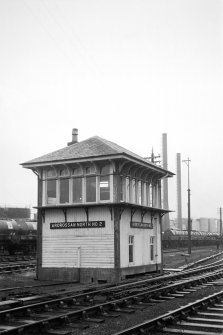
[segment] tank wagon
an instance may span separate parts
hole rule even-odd
[[[188,231],[186,230],[172,229],[167,229],[163,234],[162,240],[163,248],[166,249],[174,248],[187,247],[188,243]],[[216,245],[220,239],[220,234],[218,233],[213,233],[209,232],[192,230],[191,233],[191,240],[192,246]]]
[[[26,255],[28,254],[32,254],[36,252],[37,228],[37,221],[32,221],[20,219],[15,220],[13,219],[8,219],[2,218],[0,221],[0,254],[7,254],[12,255],[17,253]]]

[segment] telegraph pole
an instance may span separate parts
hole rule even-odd
[[[191,221],[190,204],[190,177],[189,170],[191,159],[190,161],[189,156],[187,160],[182,160],[182,162],[186,163],[186,164],[188,168],[188,191],[187,189],[188,193],[188,254],[191,254]]]
[[[222,235],[222,209],[220,206],[220,238]]]

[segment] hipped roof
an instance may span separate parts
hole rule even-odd
[[[173,173],[158,166],[150,162],[146,159],[120,146],[115,143],[102,138],[98,136],[94,136],[83,141],[75,143],[53,152],[39,157],[26,162],[21,164],[27,168],[32,168],[45,165],[48,163],[51,164],[57,164],[61,162],[73,161],[86,160],[92,159],[93,160],[97,158],[101,159],[116,158],[122,158],[135,159],[149,166],[159,170],[165,172],[170,176],[174,175]]]

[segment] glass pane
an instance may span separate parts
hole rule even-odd
[[[125,197],[125,183],[124,178],[122,175],[120,178],[120,200],[123,201],[124,201]]]
[[[60,171],[60,176],[67,176],[68,174],[68,170],[64,169],[63,169],[61,170]]]
[[[82,173],[82,171],[80,167],[76,167],[78,168],[74,168],[72,172],[73,175],[81,175]]]
[[[110,167],[111,166],[107,165],[101,168],[101,174],[109,174],[110,172]]]
[[[68,203],[69,201],[69,179],[61,179],[60,182],[60,203]]]
[[[73,179],[73,202],[78,203],[82,202],[82,178],[77,178]]]
[[[100,200],[109,200],[110,198],[110,184],[109,182],[110,176],[101,176],[100,179]]]
[[[95,170],[95,166],[91,165],[92,166],[86,167],[86,174],[92,174],[96,172]]]
[[[133,262],[133,245],[129,245],[129,262]]]
[[[150,252],[151,260],[154,260],[154,245],[150,245]]]
[[[126,202],[129,202],[130,189],[129,186],[129,179],[127,176],[126,181]]]
[[[152,195],[152,187],[153,186],[149,185],[149,206],[153,206],[153,203],[152,198],[153,198]]]
[[[56,202],[56,180],[48,180],[47,183],[47,204],[55,204]]]
[[[137,193],[138,191],[137,196],[137,203],[141,205],[142,203],[142,190],[141,183],[139,180],[138,184],[138,188]]]
[[[96,177],[94,176],[90,176],[92,177],[86,177],[86,201],[89,202],[95,202],[96,200]]]
[[[134,203],[135,203],[136,198],[135,200],[136,190],[136,180],[134,179],[132,179],[132,191],[131,189],[132,193],[132,197],[131,202]]]
[[[47,171],[47,177],[52,178],[50,177],[55,177],[56,175],[56,173],[54,169],[51,169]]]

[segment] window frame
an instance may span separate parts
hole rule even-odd
[[[150,257],[150,261],[155,261],[155,236],[153,235],[151,236],[150,237],[149,243]]]
[[[99,172],[100,172],[98,176],[98,199],[100,203],[104,203],[112,201],[111,200],[111,169],[110,164],[105,164],[100,167]],[[101,199],[101,188],[100,183],[101,185],[101,178],[103,177],[108,177],[108,185],[109,191],[107,192],[109,195],[109,199]],[[104,173],[102,173],[102,170],[106,168],[108,168],[108,171]]]
[[[46,167],[43,172],[44,177],[42,182],[43,188],[42,195],[43,193],[42,204],[47,206],[54,205],[64,205],[68,204],[73,205],[84,204],[107,203],[112,202],[114,198],[113,191],[114,187],[113,182],[113,173],[112,164],[107,162],[102,163],[89,163],[85,162],[81,164],[74,164],[67,166],[57,165],[59,166]],[[47,184],[49,180],[55,180],[56,188],[55,192],[56,196],[54,199],[53,203],[49,203],[49,200],[47,188],[48,188]],[[60,192],[63,187],[61,180],[68,179],[67,187],[66,185],[65,190],[66,192],[66,186],[68,189],[65,195],[68,201],[61,202],[61,196]],[[80,195],[80,201],[74,201],[74,185],[76,179],[81,179],[79,186],[82,190],[78,190],[77,199],[78,199]],[[88,183],[88,178],[92,178],[92,191],[95,183],[95,191],[94,200],[89,198],[87,190],[87,187],[90,187],[90,179]],[[101,199],[103,191],[100,184],[100,181],[103,182],[103,178],[105,183],[104,186],[106,186],[105,193],[107,192],[106,199]],[[51,170],[51,174],[47,171]]]
[[[74,204],[83,204],[84,202],[84,174],[83,167],[80,165],[76,165],[71,168],[71,203]],[[81,201],[79,202],[74,201],[74,180],[76,179],[81,179]],[[75,169],[77,172],[78,173],[74,173]]]
[[[70,178],[68,174],[66,177],[64,176],[58,179],[59,181],[59,189],[58,200],[59,204],[70,204]],[[65,180],[69,181],[68,182],[68,191],[67,189],[68,201],[66,202],[61,202],[61,182]]]
[[[129,235],[128,238],[128,262],[130,265],[134,264],[134,258],[135,254],[134,252],[135,246],[135,242],[134,235]]]
[[[83,175],[78,175],[80,176],[72,176],[71,181],[71,203],[74,204],[82,204],[84,199],[84,179]],[[77,179],[81,179],[81,201],[79,202],[74,201],[74,180],[76,180]]]
[[[44,187],[44,204],[48,206],[55,205],[59,204],[58,203],[58,174],[56,169],[52,167],[45,169],[45,174],[44,172],[45,177],[44,182],[45,180]],[[50,181],[55,181],[55,185],[56,197],[52,199],[56,199],[55,200],[53,203],[49,203],[48,200],[49,199],[48,194],[48,182]],[[49,172],[53,172],[50,176]]]
[[[50,179],[46,179],[46,188],[45,193],[46,199],[45,203],[46,201],[46,205],[50,206],[51,205],[56,205],[58,202],[58,198],[57,200],[58,194],[58,184],[57,179],[53,178],[48,178]],[[55,201],[50,203],[49,201],[48,203],[48,199],[50,198],[48,195],[48,182],[52,182],[55,181],[55,198],[51,198],[54,199],[55,199]]]

